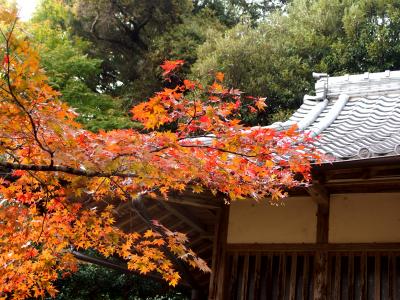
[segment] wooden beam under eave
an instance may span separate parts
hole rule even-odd
[[[328,210],[329,205],[330,195],[326,188],[322,185],[318,183],[316,183],[307,188],[308,193],[318,206],[324,209]]]
[[[166,202],[180,204],[186,206],[190,206],[209,209],[212,210],[219,209],[223,203],[222,204],[216,201],[218,200],[214,199],[210,199],[206,200],[204,199],[200,199],[184,197],[177,197],[171,196],[173,197],[169,197],[166,201],[165,199],[161,199],[160,201],[164,201]]]
[[[159,201],[160,206],[161,206],[166,209],[169,213],[175,216],[185,223],[198,232],[203,235],[209,235],[206,226],[203,224],[194,216],[188,211],[181,208],[174,207],[166,202],[167,201]]]

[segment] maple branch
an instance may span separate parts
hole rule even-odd
[[[226,149],[215,147],[204,145],[180,145],[181,147],[188,148],[204,148],[217,151],[231,154],[243,157],[252,158],[257,157],[257,155],[250,155],[243,153],[232,151]]]
[[[10,41],[16,24],[17,18],[15,18],[8,37],[6,39],[6,54],[8,58],[7,64],[7,68],[6,81],[8,87],[8,91],[7,91],[13,100],[17,105],[27,116],[29,120],[30,124],[32,128],[34,138],[38,145],[43,151],[47,152],[50,156],[50,165],[53,165],[54,152],[49,148],[45,147],[39,139],[38,134],[38,129],[32,116],[22,103],[18,99],[13,90],[13,87],[11,83],[10,76],[10,67],[11,63],[10,58]],[[5,38],[5,35],[2,30],[1,33]]]
[[[243,153],[233,151],[217,147],[208,146],[206,145],[186,145],[178,144],[179,147],[188,148],[205,148],[218,151],[240,156],[242,157],[253,158],[258,156],[256,155],[250,155]],[[113,161],[121,157],[125,157],[134,156],[136,155],[133,153],[121,153],[112,158]],[[171,146],[162,146],[164,147],[156,148],[154,149],[149,151],[149,153],[156,153],[171,148]],[[200,136],[197,136],[189,139],[194,139],[203,137],[208,138],[217,138],[209,135],[204,135]],[[181,141],[188,140],[187,136],[182,138],[178,138],[177,141]]]
[[[47,208],[50,197],[50,192],[47,186],[39,177],[32,173],[33,172],[28,171],[31,176],[38,181],[43,188],[46,192],[46,194],[44,206],[44,211],[43,218],[41,226],[41,229],[37,239],[36,240],[35,244],[37,244],[39,243],[41,238],[44,231],[45,224],[47,216],[48,211]]]
[[[35,244],[38,244],[39,243],[41,238],[44,231],[45,224],[47,216],[47,208],[48,200],[49,200],[48,196],[46,196],[45,205],[44,203],[45,209],[45,213],[44,211],[43,219],[41,225],[41,229],[37,239],[36,240]]]
[[[180,135],[185,133],[185,132],[196,117],[197,112],[196,107],[196,100],[194,100],[193,103],[193,107],[194,111],[193,115],[187,123],[185,127],[179,134]]]
[[[243,153],[233,151],[217,147],[215,147],[204,145],[185,145],[179,144],[180,147],[187,148],[204,148],[217,151],[231,154],[243,157],[252,158],[257,157],[257,155],[250,155]],[[172,147],[170,146],[164,146],[166,147],[157,148],[150,151],[148,152],[153,153],[159,152]],[[122,154],[117,157],[124,156],[129,156],[129,154],[123,155]]]
[[[89,171],[75,168],[67,166],[55,165],[44,165],[26,164],[12,163],[8,162],[0,161],[0,167],[7,168],[13,170],[39,171],[48,172],[60,172],[73,175],[88,177],[112,177],[112,176],[124,178],[131,178],[138,176],[134,173],[109,172],[95,171]]]

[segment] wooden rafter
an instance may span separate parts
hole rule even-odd
[[[199,221],[195,216],[183,208],[179,207],[174,207],[164,201],[159,201],[160,206],[164,208],[170,213],[175,216],[195,230],[201,234],[207,237],[208,233],[206,226]]]
[[[221,207],[221,203],[217,202],[216,199],[210,199],[196,198],[196,197],[192,195],[189,199],[189,197],[177,196],[172,196],[167,199],[169,200],[160,200],[165,202],[180,204],[186,206],[191,206],[195,207],[213,209],[217,209]]]

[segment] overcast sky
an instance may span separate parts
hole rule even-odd
[[[35,9],[36,5],[37,4],[39,0],[17,0],[18,6],[20,10],[20,16],[22,20],[28,20],[32,15],[32,14]]]

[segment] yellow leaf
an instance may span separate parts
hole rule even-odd
[[[192,191],[195,193],[199,193],[203,192],[203,187],[199,185],[194,185],[196,186],[192,186]]]

